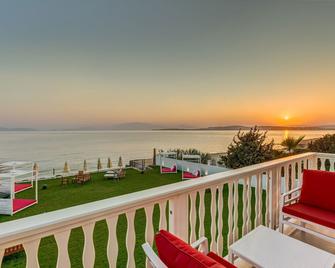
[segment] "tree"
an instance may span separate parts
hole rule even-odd
[[[263,162],[274,158],[274,149],[273,151],[274,142],[273,140],[267,144],[266,140],[266,136],[267,132],[262,132],[256,127],[252,128],[247,132],[242,132],[241,129],[233,139],[233,142],[229,146],[226,155],[222,156],[222,161],[226,167],[231,168],[239,168]]]
[[[182,155],[200,155],[201,159],[201,163],[206,164],[209,162],[207,161],[211,159],[211,157],[209,153],[202,152],[199,150],[194,148],[186,149],[176,148],[178,149],[169,150],[176,153],[177,155],[177,159],[181,160],[182,159]]]
[[[309,150],[316,152],[333,153],[335,153],[335,134],[327,134],[322,137],[313,141],[311,141],[308,145]]]
[[[292,153],[296,151],[298,146],[302,141],[305,137],[306,136],[301,136],[297,138],[292,137],[288,137],[281,142],[281,145],[290,153]]]

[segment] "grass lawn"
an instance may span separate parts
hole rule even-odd
[[[142,174],[135,170],[129,169],[125,178],[117,182],[109,180],[105,180],[102,173],[92,175],[92,181],[84,185],[71,184],[67,185],[60,185],[60,180],[51,180],[41,181],[39,187],[41,189],[42,185],[47,185],[47,189],[39,191],[39,204],[25,210],[13,216],[0,216],[0,222],[8,221],[38,214],[90,202],[125,194],[146,189],[181,181],[181,174],[167,174],[163,176],[159,173],[159,167]],[[96,256],[95,267],[108,267],[108,262],[106,253],[108,232],[106,221],[96,222],[94,234],[94,239],[96,251]],[[71,267],[82,267],[82,256],[84,237],[81,227],[72,230],[68,248],[71,261]],[[145,257],[140,246],[144,242],[145,230],[145,214],[143,209],[137,211],[135,219],[135,228],[137,237],[135,253],[136,267],[145,267]],[[57,258],[57,248],[56,243],[53,237],[47,237],[41,240],[39,254],[39,258],[41,267],[55,267]],[[125,215],[119,217],[117,229],[119,245],[118,267],[126,267],[127,255],[125,244],[125,240],[127,225]],[[25,267],[25,255],[23,252],[5,258],[1,267]],[[210,211],[211,193],[206,191],[205,200],[206,207],[205,222],[205,227],[206,235],[210,240],[210,228],[211,222]],[[228,210],[227,206],[228,188],[224,187],[223,234],[226,242]],[[242,227],[242,186],[239,189],[239,227]],[[159,210],[156,205],[153,218],[155,231],[158,231],[159,214]],[[20,194],[19,197],[32,196],[30,190]],[[254,192],[252,195],[252,201],[254,204]],[[223,252],[227,253],[226,244]],[[254,216],[254,208],[252,211],[252,219]]]

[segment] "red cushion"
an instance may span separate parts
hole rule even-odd
[[[304,170],[303,177],[303,182],[300,199],[299,200],[300,203],[306,204],[325,209],[335,212],[335,172],[331,172],[314,170]]]
[[[162,170],[163,173],[168,173],[176,171],[175,170],[171,168],[165,167],[163,167]]]
[[[283,207],[283,212],[292,215],[312,222],[335,229],[335,212],[315,207],[300,203],[295,203],[297,204],[294,204]]]
[[[215,268],[227,268],[213,259],[203,254],[167,231],[161,230],[155,237],[156,245],[160,259],[170,268],[204,268],[208,267]]]
[[[174,164],[171,168],[167,167],[162,167],[162,172],[168,173],[171,172],[176,172],[177,170],[176,164],[175,166]]]
[[[184,172],[183,174],[183,178],[191,178],[189,179],[194,178],[199,178],[200,177],[200,173],[199,170],[195,176],[193,173],[188,172]]]
[[[207,256],[213,259],[217,262],[223,265],[225,266],[223,267],[230,268],[237,268],[237,267],[229,262],[223,258],[219,256],[215,253],[213,252],[209,252]]]

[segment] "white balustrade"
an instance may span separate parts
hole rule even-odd
[[[43,237],[54,236],[58,247],[57,267],[71,267],[68,249],[68,243],[72,230],[79,227],[83,228],[84,236],[83,267],[93,267],[95,263],[96,251],[93,235],[96,221],[106,220],[108,231],[108,243],[105,249],[110,267],[117,267],[121,243],[117,224],[120,218],[125,216],[127,221],[124,244],[127,252],[127,267],[136,267],[135,243],[144,242],[139,240],[139,235],[152,245],[154,241],[154,231],[158,229],[167,229],[189,242],[193,242],[198,238],[210,233],[210,249],[222,255],[225,242],[228,246],[239,238],[239,234],[245,235],[253,228],[263,223],[272,228],[277,228],[279,211],[279,200],[282,192],[301,184],[302,176],[302,167],[316,168],[318,158],[322,169],[326,169],[330,164],[330,170],[334,170],[335,155],[327,154],[305,153],[238,169],[215,174],[193,180],[185,181],[86,204],[34,216],[0,224],[0,262],[6,248],[23,243],[27,258],[27,267],[39,267],[38,253],[40,241]],[[145,221],[140,235],[135,223],[135,218],[144,210]],[[241,216],[243,220],[242,226],[238,225]]]

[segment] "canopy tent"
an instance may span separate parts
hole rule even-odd
[[[177,153],[175,152],[171,152],[161,152],[160,155],[160,173],[162,174],[177,173],[177,163],[176,158],[177,160]],[[166,164],[164,160],[168,158],[169,160],[169,165]],[[173,160],[171,161],[170,159],[174,159],[174,162]]]
[[[182,155],[182,160],[186,162],[183,163],[187,163],[182,165],[182,179],[193,179],[201,177],[201,172],[200,168],[196,165],[193,164],[200,164],[201,162],[201,156],[199,155]],[[191,164],[187,164],[188,161]]]
[[[18,212],[35,204],[38,202],[38,169],[36,163],[34,166],[31,162],[15,161],[3,163],[0,165],[12,168],[5,173],[0,173],[0,191],[1,195],[0,202],[0,214],[13,215]],[[27,199],[16,198],[16,194],[32,188],[35,188],[34,195],[31,199]]]

